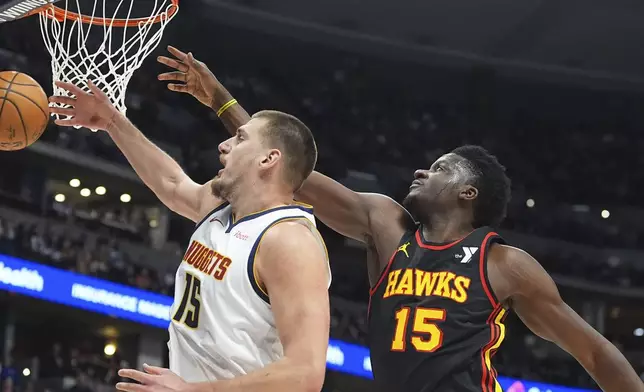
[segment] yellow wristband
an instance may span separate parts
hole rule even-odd
[[[219,117],[227,110],[234,105],[238,103],[236,99],[231,99],[231,100],[224,104],[217,112],[217,116]]]

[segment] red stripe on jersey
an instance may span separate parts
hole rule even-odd
[[[488,284],[486,267],[485,258],[487,251],[487,244],[489,240],[492,236],[496,236],[499,234],[492,232],[487,234],[482,243],[480,252],[479,269],[482,286],[493,308],[495,308],[498,306],[498,302],[492,292]]]
[[[372,296],[375,294],[378,288],[388,273],[395,257],[398,252],[398,249],[394,251],[394,252],[389,260],[389,261],[385,268],[382,272],[380,277],[377,283],[371,288],[369,292],[368,310],[367,314],[369,318],[370,313]]]
[[[481,351],[482,376],[481,385],[483,392],[494,392],[492,387],[492,383],[494,379],[487,366],[485,360],[485,353],[489,350],[495,345],[498,340],[500,336],[500,332],[494,322],[494,320],[498,314],[502,309],[500,305],[499,307],[495,308],[488,318],[487,323],[490,327],[490,341],[485,345]]]
[[[430,245],[423,243],[423,241],[421,237],[420,228],[416,231],[416,233],[415,237],[419,247],[432,250],[444,250],[449,248],[457,244],[470,235],[472,233],[470,233],[462,238],[455,241],[451,243],[443,245]]]
[[[380,277],[378,281],[370,290],[370,297],[374,295],[376,291],[386,276],[397,253],[398,253],[398,249],[394,251],[394,252],[385,268],[382,272]]]

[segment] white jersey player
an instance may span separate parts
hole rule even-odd
[[[149,141],[128,119],[114,108],[107,97],[89,81],[91,95],[71,84],[57,82],[58,86],[71,92],[76,98],[57,96],[50,101],[70,106],[66,108],[52,108],[52,112],[71,117],[66,120],[56,120],[56,124],[106,130],[148,187],[172,210],[196,222],[204,220],[197,228],[178,271],[170,332],[171,370],[145,366],[145,372],[128,369],[119,371],[120,376],[138,381],[117,384],[117,389],[132,392],[199,391],[320,391],[324,379],[329,328],[328,288],[330,277],[326,249],[315,228],[312,212],[292,202],[294,193],[313,170],[318,154],[310,130],[295,117],[275,111],[261,111],[236,131],[236,135],[219,145],[220,159],[224,167],[211,182],[201,185],[191,180],[175,161]],[[231,100],[220,112],[236,104]]]
[[[216,209],[201,222],[194,233],[176,276],[174,304],[171,312],[172,322],[169,329],[170,369],[190,382],[231,378],[246,374],[280,359],[284,355],[270,304],[270,298],[263,287],[258,284],[255,257],[263,236],[271,227],[282,222],[297,222],[315,231],[315,219],[310,207],[299,205],[277,207],[250,215],[237,221],[232,220],[232,207],[227,202]],[[320,248],[324,250],[324,244],[320,238]]]

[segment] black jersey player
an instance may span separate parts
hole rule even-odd
[[[553,281],[536,260],[522,250],[506,245],[492,228],[503,220],[510,195],[510,182],[498,160],[479,147],[468,146],[459,148],[440,158],[428,169],[417,170],[403,207],[384,195],[356,193],[316,171],[307,180],[297,195],[299,199],[314,206],[318,218],[337,232],[367,244],[369,277],[372,285],[369,311],[371,360],[375,381],[382,391],[427,392],[497,392],[501,390],[491,360],[507,333],[503,321],[508,311],[513,310],[534,333],[557,344],[574,356],[606,392],[644,391],[644,385],[619,350],[591,327],[562,300]],[[177,70],[160,76],[161,80],[175,81],[169,87],[172,91],[187,92],[217,111],[227,129],[233,133],[250,118],[245,110],[233,101],[231,96],[204,64],[175,49],[171,49],[174,58],[161,57],[159,61]]]

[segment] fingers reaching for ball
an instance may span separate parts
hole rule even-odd
[[[50,103],[61,104],[65,105],[74,106],[76,103],[76,98],[69,97],[65,96],[52,96],[48,99]]]
[[[50,110],[51,113],[54,114],[66,116],[74,116],[75,114],[75,109],[73,108],[55,107],[51,107]]]
[[[58,119],[54,120],[54,123],[60,126],[67,127],[78,127],[76,126],[83,127],[90,127],[74,118],[70,118],[68,119]]]
[[[87,80],[85,87],[80,87],[73,84],[59,81],[55,83],[59,89],[58,94],[49,98],[49,102],[53,104],[50,108],[50,112],[57,116],[55,123],[61,126],[85,127],[94,130],[105,130],[113,118],[118,114],[118,110],[114,106],[105,93],[93,83]]]
[[[67,91],[77,97],[83,96],[84,95],[88,95],[83,89],[73,84],[59,81],[56,81],[55,84],[58,87]]]
[[[49,98],[49,102],[55,104],[55,105],[50,107],[50,113],[54,115],[72,117],[76,116],[76,111],[74,107],[77,102],[75,98],[64,96],[53,96]],[[67,119],[64,124],[60,124],[61,119],[58,119],[54,122],[59,125],[68,125]],[[56,105],[67,105],[69,107],[59,106]]]
[[[164,81],[180,81],[185,83],[187,80],[187,76],[185,73],[181,72],[169,72],[167,73],[159,74],[158,79]]]

